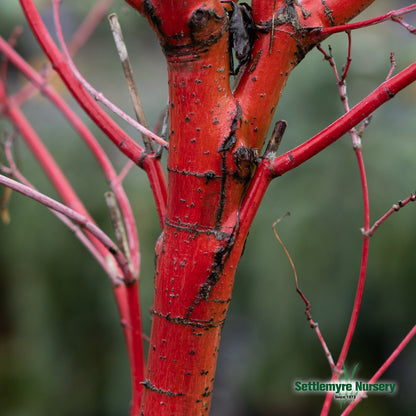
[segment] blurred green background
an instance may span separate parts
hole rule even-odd
[[[289,210],[291,214],[277,228],[296,265],[301,288],[312,304],[312,316],[317,321],[335,360],[339,354],[348,323],[359,272],[363,215],[359,177],[350,138],[346,136],[317,157],[272,183],[252,228],[238,270],[232,304],[224,330],[211,412],[213,416],[319,415],[324,396],[294,394],[292,386],[293,380],[330,379],[330,370],[318,341],[305,319],[303,303],[296,293],[290,264],[272,232],[271,224]],[[111,416],[128,414],[130,382],[124,342],[109,282],[93,259],[66,228],[43,207],[14,193],[10,204],[11,224],[0,224],[0,416],[37,416],[46,415]],[[415,284],[416,206],[409,205],[380,228],[371,241],[368,275],[359,322],[347,362],[347,369],[359,363],[357,378],[369,379],[415,323],[414,300]],[[363,147],[370,189],[372,223],[395,203],[416,189],[416,85],[412,86],[377,111],[364,136]],[[343,113],[331,68],[314,49],[294,71],[283,94],[276,117],[287,120],[288,126],[280,152],[286,151],[315,134]],[[109,189],[93,158],[59,113],[40,95],[24,106],[23,111],[49,147],[99,225],[112,235],[103,194]],[[416,38],[395,23],[389,22],[353,33],[352,65],[348,81],[350,105],[355,104],[383,81],[390,68],[389,55],[393,50],[400,70],[416,59]],[[146,21],[118,0],[111,9],[119,14],[149,125],[153,125],[166,104],[167,95],[165,63],[158,44]],[[152,297],[154,245],[160,229],[145,173],[134,167],[125,182],[137,220],[142,252],[141,292],[145,331],[149,334]],[[121,107],[131,113],[129,97],[108,25],[105,20],[75,59],[83,75]],[[382,379],[397,382],[399,391],[394,397],[372,396],[356,408],[355,415],[415,415],[416,349],[412,341]],[[41,54],[15,0],[0,1],[0,35],[7,37],[15,25],[22,24],[25,29],[16,49],[34,65],[39,63]],[[22,142],[18,145],[18,156],[23,173],[43,192],[55,196],[46,178]],[[62,4],[65,35],[70,37],[93,2],[74,0]],[[61,85],[55,85],[96,134],[119,170],[127,162],[76,106]],[[367,18],[409,5],[408,1],[379,0],[360,18]],[[329,39],[339,67],[346,59],[347,37],[343,33]],[[12,67],[10,75],[12,93],[24,85],[24,79]],[[52,27],[50,1],[39,1],[45,21]],[[1,139],[12,129],[4,119],[0,119]],[[335,402],[330,414],[341,414],[340,406]],[[416,15],[405,19],[415,25]]]

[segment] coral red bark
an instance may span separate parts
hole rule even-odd
[[[229,30],[229,6],[215,0],[178,2],[128,0],[130,4],[146,16],[158,35],[167,60],[169,80],[170,147],[168,161],[168,201],[164,228],[156,249],[157,263],[152,330],[142,414],[149,415],[173,414],[194,415],[208,414],[221,332],[231,297],[235,271],[250,224],[240,224],[240,207],[253,173],[279,98],[290,71],[316,43],[307,37],[312,28],[344,23],[372,2],[304,1],[301,6],[292,1],[267,1],[253,1],[253,13],[256,35],[249,61],[241,67],[234,90],[230,87]],[[263,192],[271,178],[266,167],[262,167],[265,173],[262,177]]]

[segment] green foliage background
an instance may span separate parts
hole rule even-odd
[[[312,312],[335,358],[339,354],[351,311],[359,271],[363,214],[358,170],[349,137],[345,137],[300,168],[281,177],[271,185],[248,238],[246,249],[238,270],[231,310],[224,331],[212,408],[212,416],[318,415],[324,397],[295,395],[291,386],[294,380],[329,379],[330,371],[317,339],[305,320],[303,304],[295,291],[293,275],[287,259],[273,235],[271,225],[288,210],[292,213],[279,226],[279,232],[296,265],[302,289],[312,304]],[[98,266],[68,230],[44,208],[14,193],[10,205],[11,224],[0,226],[0,414],[4,416],[37,416],[46,415],[111,416],[127,414],[130,394],[128,364],[110,285]],[[369,379],[414,324],[415,260],[415,206],[410,205],[380,228],[371,242],[369,270],[358,327],[347,362],[349,369],[359,363],[357,378]],[[372,222],[382,215],[391,205],[415,190],[416,130],[416,86],[412,86],[377,111],[362,141],[370,189]],[[289,126],[280,150],[288,150],[319,131],[343,113],[331,69],[318,51],[312,51],[291,75],[275,117],[287,120]],[[23,109],[70,179],[95,219],[108,233],[112,233],[103,195],[108,187],[92,157],[58,112],[41,96],[26,104]],[[416,59],[416,39],[398,25],[390,22],[353,33],[353,61],[349,78],[349,96],[352,106],[384,80],[389,68],[389,51],[395,50],[399,70]],[[119,1],[113,7],[120,17],[149,124],[153,124],[166,103],[167,95],[165,63],[157,41],[144,20]],[[142,254],[141,285],[145,330],[149,334],[152,293],[154,245],[160,229],[145,173],[134,167],[125,182],[138,223]],[[131,113],[128,95],[107,22],[103,23],[75,60],[86,77],[118,105]],[[416,351],[413,340],[383,378],[397,382],[399,390],[395,397],[373,396],[357,407],[354,415],[414,415],[415,397]],[[16,49],[35,65],[41,55],[15,0],[2,0],[0,7],[0,34],[6,38],[15,24],[24,24],[25,31]],[[26,147],[20,142],[18,156],[23,173],[43,192],[56,196]],[[92,2],[74,0],[63,4],[62,11],[67,38],[76,28]],[[406,1],[379,0],[360,18],[371,17],[410,4]],[[126,161],[80,111],[120,170]],[[347,42],[344,33],[330,39],[338,66],[345,62]],[[17,91],[25,80],[11,69],[12,91]],[[40,1],[46,22],[52,23],[49,1]],[[2,139],[11,129],[10,125],[0,118]],[[77,108],[62,86],[56,83],[62,94]],[[334,404],[331,415],[341,414],[338,404]],[[415,15],[405,20],[416,23]]]

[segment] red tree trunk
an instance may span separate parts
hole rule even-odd
[[[316,37],[307,36],[313,27],[324,27],[346,22],[373,1],[304,1],[301,7],[292,1],[253,1],[253,17],[257,28],[250,61],[240,69],[234,91],[230,88],[229,39],[229,15],[221,1],[189,0],[185,2],[128,0],[130,4],[146,16],[158,35],[167,60],[169,81],[170,138],[168,164],[168,201],[164,228],[156,247],[157,262],[152,330],[142,409],[143,415],[208,415],[221,333],[231,296],[235,271],[250,224],[242,224],[239,211],[248,185],[251,179],[280,95],[290,71],[316,43]]]

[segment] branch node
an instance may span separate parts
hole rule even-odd
[[[368,238],[370,238],[373,234],[373,233],[372,229],[368,229],[366,230],[365,228],[361,228],[360,230],[363,236],[363,237]]]

